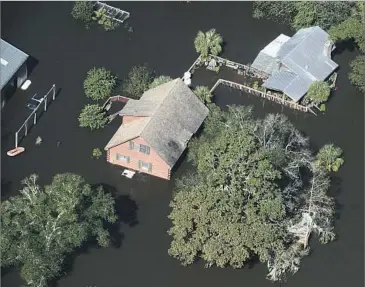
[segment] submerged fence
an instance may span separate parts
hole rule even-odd
[[[56,92],[56,88],[55,83],[48,92],[40,99],[34,99],[33,95],[33,100],[38,102],[37,106],[34,108],[32,112],[24,122],[15,134],[15,148],[17,148],[19,143],[24,137],[28,135],[29,129],[37,123],[37,112],[42,105],[44,106],[44,111],[48,110],[47,109],[48,99],[50,95],[54,101],[55,100]],[[25,132],[22,135],[21,132]]]

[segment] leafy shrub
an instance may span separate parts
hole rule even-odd
[[[210,92],[209,88],[205,86],[197,86],[195,90],[194,91],[195,94],[204,104],[211,103],[212,94]]]
[[[306,97],[308,98],[312,101],[317,104],[327,101],[330,94],[331,89],[327,82],[316,81],[312,83],[309,88]]]
[[[343,152],[342,152],[341,148],[337,147],[332,144],[327,144],[322,147],[319,151],[316,157],[316,165],[330,172],[331,171],[337,172],[339,168],[343,165],[344,161],[345,160],[341,157]]]
[[[102,151],[98,148],[94,148],[92,152],[92,157],[98,159],[102,156]]]
[[[131,69],[128,75],[128,78],[124,80],[122,88],[122,92],[131,98],[137,99],[141,97],[144,92],[150,88],[151,80],[152,82],[152,77],[151,73],[145,64],[141,66],[136,66]]]
[[[110,71],[103,68],[94,68],[87,72],[87,76],[84,82],[84,90],[87,97],[96,100],[102,100],[108,98],[111,94],[116,85],[116,77],[114,77]]]
[[[102,128],[107,124],[108,120],[108,119],[105,112],[102,107],[96,104],[91,104],[93,105],[86,105],[82,111],[81,112],[78,119],[80,124],[80,127],[87,127],[91,129],[92,130]]]
[[[92,3],[89,1],[76,1],[73,7],[71,14],[73,18],[87,25],[88,24],[92,21],[93,11],[94,13]]]
[[[172,81],[170,80],[174,80],[169,76],[162,75],[160,76],[155,78],[150,85],[149,89],[150,88],[151,89],[163,84]]]
[[[98,24],[102,25],[105,30],[106,31],[110,31],[115,29],[118,25],[119,24],[115,21],[114,21],[106,16],[106,11],[105,9],[101,9],[94,12],[94,16],[91,18],[96,21],[97,21]]]
[[[352,62],[350,62],[351,71],[349,74],[349,78],[352,84],[358,88],[361,92],[365,92],[365,55],[360,55],[355,58]]]

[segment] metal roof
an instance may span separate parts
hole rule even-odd
[[[312,80],[306,77],[303,77],[298,75],[290,84],[283,89],[283,92],[291,98],[296,102],[300,100],[307,92],[309,87],[313,82]]]
[[[331,60],[329,51],[333,50],[334,45],[329,39],[329,35],[317,25],[313,27],[305,28],[300,30],[281,46],[277,54],[277,59],[283,65],[277,70],[272,70],[271,76],[266,80],[263,86],[272,89],[284,92],[295,101],[300,100],[306,93],[311,83],[315,81],[324,81],[338,66],[335,62]],[[297,76],[288,75],[288,70]],[[270,63],[266,66],[270,67]]]
[[[330,59],[330,55],[326,58],[327,48],[329,44],[329,37],[327,33],[316,25],[315,27],[306,28],[298,31],[291,39],[284,44],[278,54],[282,63],[295,73],[304,77],[308,77],[318,81],[322,81],[328,77],[338,66],[335,62]]]
[[[145,140],[171,168],[173,167],[185,149],[190,138],[198,129],[210,111],[198,98],[182,80],[178,78],[155,88],[147,91],[143,94],[140,100],[129,100],[121,112],[120,115],[145,116],[145,118],[137,120],[124,128],[119,128],[105,148],[107,150],[128,140],[139,136]],[[151,105],[147,109],[147,103]]]
[[[287,41],[291,38],[283,34],[281,34],[274,40],[268,44],[265,48],[261,50],[257,57],[255,59],[251,66],[256,69],[263,71],[268,74],[270,74],[274,72],[275,71],[279,70],[280,63],[280,59],[278,57],[278,53],[280,50],[283,44],[287,42]]]
[[[264,82],[263,86],[270,89],[281,91],[283,91],[287,85],[288,86],[297,76],[297,75],[291,72],[283,71],[276,71]]]
[[[25,53],[15,47],[2,39],[1,38],[0,47],[0,55],[1,59],[0,70],[0,84],[1,90],[5,86],[18,70],[22,66],[29,56]]]

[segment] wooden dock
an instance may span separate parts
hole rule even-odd
[[[280,104],[299,111],[306,112],[310,112],[316,115],[316,113],[311,109],[309,107],[303,106],[299,104],[292,101],[289,101],[285,99],[266,92],[260,91],[244,85],[234,82],[222,79],[219,79],[210,90],[210,93],[213,93],[214,91],[220,84],[246,92],[260,97]]]
[[[216,89],[219,84],[222,84],[236,89],[245,91],[246,92],[277,103],[299,111],[306,112],[310,112],[315,115],[317,115],[310,107],[304,106],[297,103],[293,101],[288,100],[284,98],[284,94],[280,94],[273,92],[266,92],[255,89],[242,84],[223,79],[219,79],[210,90],[211,93]],[[236,70],[238,74],[242,75],[248,78],[266,79],[269,75],[251,67],[250,65],[246,65],[239,63],[217,56],[209,54],[207,61],[214,59],[219,65],[224,66]],[[187,71],[192,73],[197,67],[201,66],[202,60],[200,56],[199,56],[190,67]]]

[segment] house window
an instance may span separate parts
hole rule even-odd
[[[129,163],[130,161],[130,157],[128,156],[121,155],[117,153],[116,155],[116,159],[119,161],[126,163]]]
[[[139,169],[144,170],[150,172],[152,171],[152,164],[150,163],[144,162],[140,160],[139,159],[138,165],[139,163]]]
[[[139,150],[140,149],[140,145],[139,144],[132,141],[129,141],[129,149],[133,150],[131,149]]]
[[[142,145],[141,143],[139,150],[141,152],[146,154],[150,154],[150,147],[149,147],[145,145]]]
[[[129,141],[129,149],[132,150],[132,149],[137,150],[140,152],[144,153],[149,155],[150,153],[150,147],[145,145],[136,143],[132,141]]]

